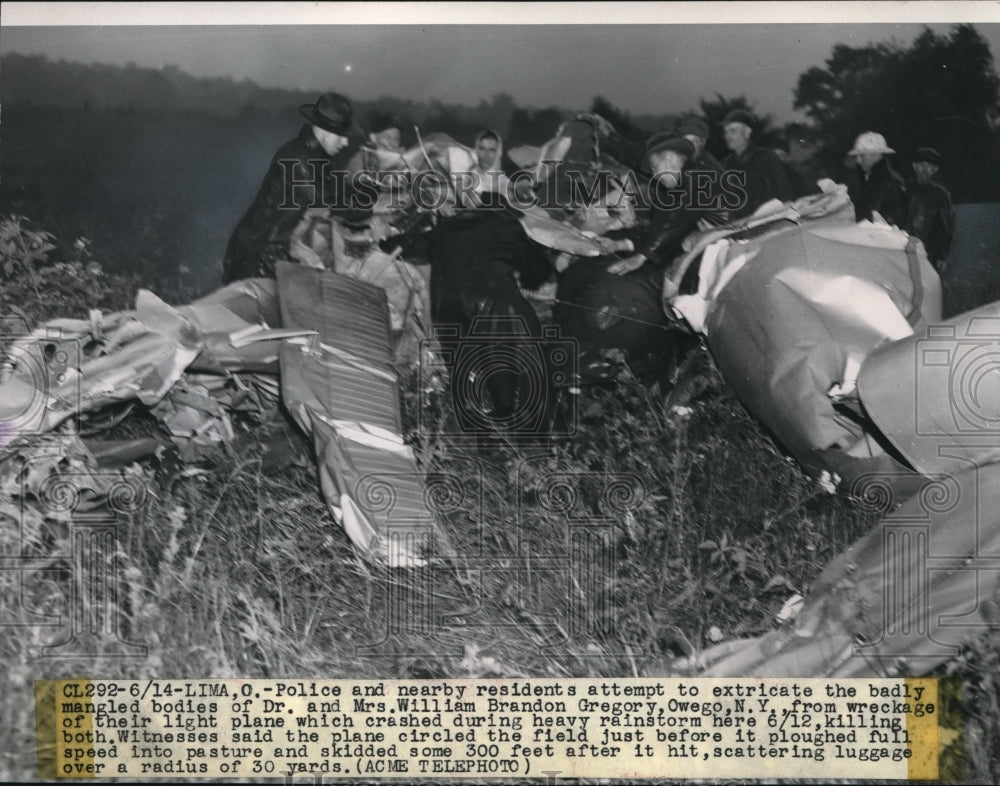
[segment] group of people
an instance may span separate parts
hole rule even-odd
[[[656,133],[641,149],[606,128],[603,134],[616,160],[642,174],[654,196],[645,231],[623,246],[633,251],[607,267],[611,273],[624,275],[651,263],[660,268],[679,252],[681,242],[694,228],[744,218],[769,200],[790,201],[798,195],[791,169],[774,150],[754,143],[755,119],[750,112],[736,108],[720,122],[728,154],[721,162],[705,150],[711,128],[701,117],[684,117],[673,130]],[[333,204],[350,220],[352,211],[346,202],[331,201],[324,194],[344,194],[353,184],[345,183],[351,172],[378,170],[402,154],[400,125],[390,114],[372,114],[366,131],[355,125],[351,102],[341,94],[327,93],[299,109],[306,121],[296,138],[283,145],[273,158],[255,199],[232,233],[224,261],[223,282],[254,276],[272,276],[276,260],[289,257],[289,241],[305,210]],[[949,252],[954,223],[950,194],[936,177],[942,161],[936,151],[928,147],[918,149],[913,157],[914,178],[909,184],[893,169],[887,157],[895,152],[880,133],[864,131],[847,155],[853,164],[846,179],[858,221],[874,219],[876,215],[922,239],[930,261],[939,269]],[[530,172],[518,171],[505,155],[500,134],[489,129],[476,136],[470,160],[451,163],[451,171],[462,170],[469,178],[457,196],[477,203],[484,193],[524,193],[545,187]],[[445,215],[456,204],[441,205]]]
[[[909,183],[892,167],[887,156],[896,152],[888,146],[883,135],[871,131],[860,134],[848,155],[855,163],[848,183],[849,193],[858,220],[872,220],[876,213],[889,223],[905,230],[922,241],[929,260],[940,272],[950,249],[954,228],[954,213],[949,192],[937,178],[941,162],[940,154],[933,147],[921,147],[912,155],[913,180]]]

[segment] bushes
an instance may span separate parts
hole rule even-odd
[[[85,318],[90,309],[122,310],[128,307],[134,296],[135,282],[120,276],[106,275],[100,264],[91,258],[88,240],[80,238],[73,243],[71,257],[59,251],[53,235],[44,231],[34,231],[25,226],[31,222],[20,216],[0,216],[0,318],[19,317],[31,329],[48,320],[58,317]]]

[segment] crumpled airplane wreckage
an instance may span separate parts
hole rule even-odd
[[[663,281],[663,307],[670,316],[704,338],[724,378],[771,433],[819,482],[844,489],[885,512],[882,522],[824,569],[807,598],[788,605],[778,628],[760,638],[727,642],[674,663],[676,673],[715,676],[856,676],[927,672],[987,627],[1000,622],[1000,302],[942,321],[940,281],[916,238],[883,223],[856,222],[845,187],[821,180],[819,193],[791,203],[766,203],[752,216],[692,235]],[[172,307],[141,289],[133,311],[53,321],[10,344],[0,380],[0,475],[7,493],[44,436],[78,415],[137,400],[160,419],[185,460],[198,461],[206,447],[233,438],[232,412],[276,407],[278,399],[313,442],[322,490],[331,513],[363,557],[381,565],[415,567],[426,563],[436,524],[424,497],[424,479],[401,433],[398,379],[393,363],[412,362],[428,327],[428,280],[422,268],[372,246],[353,258],[342,237],[318,231],[314,215],[300,227],[297,263],[281,263],[276,278],[237,281],[186,306]],[[607,257],[613,248],[603,231],[635,220],[634,214],[595,205],[567,220],[538,207],[521,212],[521,226],[564,267],[576,257]],[[437,133],[403,156],[410,165],[451,171],[459,161],[471,165],[473,151]],[[559,134],[528,163],[539,169],[568,150]],[[70,428],[76,466],[96,466]],[[680,283],[695,265],[698,291],[680,294]],[[51,460],[32,469],[33,481],[60,468]]]

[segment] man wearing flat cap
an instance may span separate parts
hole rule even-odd
[[[704,213],[699,217],[705,219],[710,223],[724,223],[729,220],[729,212],[723,206],[723,191],[722,176],[725,170],[722,164],[705,148],[710,135],[710,126],[706,121],[696,116],[688,116],[681,119],[675,127],[675,135],[690,142],[695,152],[684,171],[684,186],[687,192],[691,209]]]
[[[891,166],[885,156],[896,152],[887,145],[883,135],[869,131],[858,135],[853,148],[847,153],[856,163],[849,175],[848,182],[849,196],[854,206],[856,221],[872,221],[876,212],[887,222],[901,229],[905,226],[907,212],[905,183],[902,178]]]
[[[795,189],[785,165],[774,151],[757,145],[751,141],[755,120],[752,114],[746,110],[734,109],[727,114],[720,124],[723,128],[725,143],[730,152],[722,164],[727,171],[743,173],[743,197],[740,204],[732,210],[731,216],[735,219],[750,215],[765,202],[775,199],[785,202],[795,199]]]
[[[579,369],[584,378],[604,379],[625,360],[634,373],[639,374],[661,367],[667,355],[680,349],[684,339],[664,338],[669,327],[662,305],[664,270],[680,247],[680,242],[697,220],[696,213],[692,221],[685,206],[685,191],[682,187],[684,167],[695,154],[690,142],[669,132],[660,132],[649,139],[637,165],[641,171],[651,176],[648,199],[650,217],[648,227],[629,234],[628,240],[635,252],[608,265],[607,259],[580,259],[568,267],[560,276],[553,318],[564,330],[564,335],[580,342]]]
[[[942,272],[951,244],[954,227],[954,214],[950,193],[936,178],[941,162],[940,154],[932,147],[920,147],[912,157],[914,179],[908,190],[908,216],[905,229],[911,235],[921,239],[929,260],[938,272]]]
[[[662,269],[679,249],[680,242],[697,224],[699,215],[689,207],[687,195],[682,187],[685,168],[695,155],[695,148],[688,140],[676,137],[669,132],[658,132],[647,141],[642,167],[652,175],[649,189],[650,217],[649,226],[635,245],[635,254],[609,265],[608,271],[620,276],[639,269],[648,262]]]
[[[314,103],[301,106],[299,112],[308,122],[303,125],[297,137],[284,144],[273,157],[256,196],[230,237],[223,264],[223,283],[250,277],[274,277],[276,261],[292,258],[290,247],[293,234],[308,210],[346,209],[350,206],[335,203],[346,198],[347,165],[360,140],[360,134],[352,122],[353,109],[349,100],[338,93],[325,93]]]

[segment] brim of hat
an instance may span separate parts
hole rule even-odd
[[[869,153],[894,154],[896,150],[886,147],[884,148],[863,150],[853,149],[847,155],[854,156]]]
[[[329,120],[317,114],[315,110],[315,106],[311,104],[307,104],[299,106],[299,113],[311,123],[325,130],[342,136],[349,137],[357,131],[356,127],[351,123],[341,126],[337,126],[329,122]]]
[[[677,132],[682,138],[691,135],[696,136],[706,141],[710,136],[710,130],[706,128],[685,128],[687,129],[678,128]]]
[[[694,156],[694,152],[689,149],[677,149],[677,147],[672,145],[661,145],[652,147],[645,151],[644,158],[648,162],[652,156],[659,155],[666,152],[671,152],[686,159],[690,159]]]

